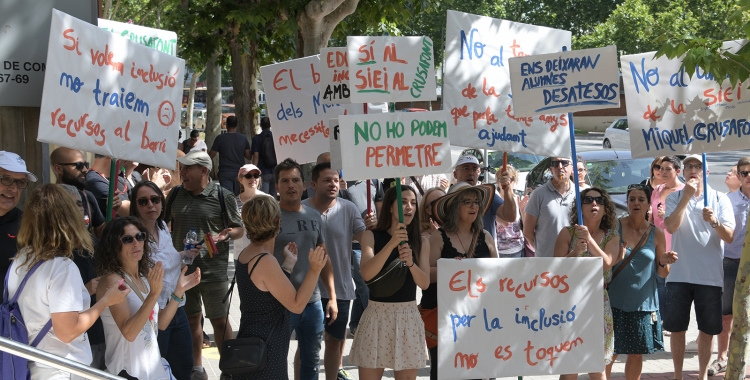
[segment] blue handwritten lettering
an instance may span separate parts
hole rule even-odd
[[[491,133],[486,129],[479,130],[478,137],[481,140],[488,140],[487,147],[493,147],[498,140],[503,141],[507,141],[516,143],[520,143],[523,147],[527,147],[525,141],[526,133],[523,129],[517,134],[507,133],[507,128],[504,126],[502,132],[496,132],[494,128],[493,128]]]
[[[473,318],[477,317],[473,315],[466,316],[468,315],[458,315],[450,314],[451,321],[453,332],[454,342],[458,341],[457,340],[457,336],[456,329],[458,327],[470,327],[470,323]]]
[[[460,59],[463,60],[464,58],[464,46],[466,46],[467,55],[469,60],[472,60],[474,54],[476,58],[480,58],[483,56],[484,48],[487,45],[480,42],[474,42],[474,32],[479,33],[476,28],[472,28],[469,34],[469,39],[467,42],[465,31],[463,30],[460,31],[461,44],[460,55]],[[473,56],[472,53],[472,48],[473,50]]]
[[[649,85],[655,86],[659,83],[659,78],[658,67],[653,69],[645,70],[645,58],[642,58],[641,63],[641,70],[640,75],[637,70],[634,64],[630,61],[630,66],[631,72],[635,86],[636,92],[640,93],[638,82],[643,86],[646,92],[649,92]]]

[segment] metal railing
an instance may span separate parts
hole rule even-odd
[[[18,342],[5,338],[0,337],[0,350],[16,356],[22,357],[34,362],[50,366],[87,379],[125,380],[123,378],[111,374],[63,357],[58,356]]]

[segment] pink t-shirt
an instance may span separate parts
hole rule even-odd
[[[658,204],[663,203],[661,200],[661,191],[665,188],[665,184],[661,184],[656,187],[652,193],[651,200],[651,208],[653,219],[654,225],[658,227],[663,230],[665,236],[666,242],[666,251],[670,251],[672,246],[671,241],[672,235],[666,231],[664,224],[664,219],[658,216]],[[677,187],[674,190],[674,192],[681,190],[685,187],[683,183],[679,183]],[[666,212],[666,204],[662,204],[662,205]]]

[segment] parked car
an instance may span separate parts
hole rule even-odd
[[[606,149],[617,149],[630,150],[630,138],[627,118],[621,118],[614,121],[605,131],[602,147]]]
[[[591,186],[606,189],[616,205],[618,218],[627,214],[626,194],[628,185],[640,183],[650,175],[650,165],[654,158],[644,158],[632,159],[630,151],[622,150],[606,149],[584,152],[577,154],[585,160],[588,171],[586,180]],[[533,189],[546,182],[551,176],[549,165],[550,158],[545,158],[530,171],[526,178],[526,186]]]
[[[194,109],[193,112],[192,129],[196,129],[203,130],[205,129],[206,119],[206,109]],[[181,126],[186,129],[190,129],[187,126],[187,110],[183,109],[181,113]]]

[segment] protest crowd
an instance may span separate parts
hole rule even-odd
[[[430,379],[492,377],[534,371],[573,380],[583,371],[593,380],[610,380],[617,356],[625,356],[625,379],[641,379],[648,356],[664,350],[669,339],[675,380],[683,380],[685,352],[697,352],[700,380],[728,371],[733,344],[742,338],[732,316],[748,306],[735,301],[735,285],[744,282],[740,263],[750,201],[750,156],[743,153],[726,177],[727,190],[711,188],[706,179],[709,166],[704,152],[676,145],[689,137],[687,122],[675,131],[631,123],[632,156],[653,158],[647,179],[629,172],[624,213],[617,210],[612,189],[590,177],[590,165],[576,154],[573,111],[620,107],[620,92],[659,92],[657,69],[646,70],[646,58],[619,78],[616,47],[609,46],[593,52],[569,51],[571,32],[546,30],[527,33],[547,41],[544,49],[503,61],[502,55],[482,58],[479,30],[499,20],[448,10],[448,39],[466,41],[465,27],[472,42],[466,50],[447,52],[443,111],[394,112],[396,102],[435,101],[433,42],[427,37],[349,37],[346,48],[323,48],[319,55],[260,67],[268,97],[268,116],[258,117],[259,133],[250,133],[235,115],[226,117],[217,134],[204,142],[200,131],[188,128],[176,141],[179,110],[172,103],[183,91],[173,83],[185,61],[134,43],[125,64],[83,45],[98,43],[120,54],[112,35],[58,10],[53,10],[48,55],[62,66],[47,65],[38,140],[46,144],[44,174],[36,171],[21,148],[0,150],[0,273],[5,274],[0,312],[0,336],[126,379],[209,380],[204,349],[216,346],[222,379],[354,380],[346,366],[357,368],[357,379],[381,379],[388,370],[399,380],[416,379],[419,370],[429,368]],[[79,379],[62,369],[2,352],[0,363],[2,378]],[[69,73],[80,68],[79,46],[92,54],[91,66],[84,62],[99,114],[73,119],[73,109],[90,106],[77,91],[85,85]],[[744,131],[750,124],[743,120],[692,124],[693,138],[707,143]],[[535,188],[508,159],[508,152],[539,155],[543,182]],[[508,64],[504,87],[488,85],[483,72]],[[477,151],[481,148],[506,155],[502,165],[494,169]],[[458,352],[460,344],[492,345],[493,355]],[[696,341],[685,341],[693,308],[699,332]],[[241,311],[238,325],[230,319],[231,302]],[[452,157],[450,147],[473,147]],[[628,113],[643,104],[628,100]],[[657,120],[649,105],[645,119]],[[572,306],[557,313],[561,300]],[[713,356],[714,336],[718,342],[718,356]],[[111,119],[124,126],[110,128]]]

